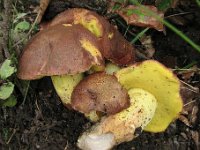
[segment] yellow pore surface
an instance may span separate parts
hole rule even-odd
[[[71,104],[71,95],[73,91],[73,90],[78,83],[83,79],[83,74],[77,74],[75,75],[65,75],[55,76],[51,76],[52,81],[55,89],[57,93],[61,99],[61,101],[65,104]]]
[[[180,94],[180,83],[178,78],[168,69],[164,66],[158,62],[153,60],[148,60],[136,65],[132,66],[122,69],[116,73],[119,82],[128,90],[132,89],[133,88],[140,88],[149,92],[153,95],[154,95],[157,101],[157,106],[154,117],[153,118],[150,122],[144,129],[145,131],[154,132],[160,132],[164,131],[173,120],[178,117],[178,116],[182,109],[183,105],[182,100]]]

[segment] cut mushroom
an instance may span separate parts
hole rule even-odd
[[[121,111],[129,106],[129,99],[127,91],[124,89],[122,87],[115,76],[110,75],[103,73],[95,73],[91,75],[90,75],[80,82],[75,88],[72,94],[72,107],[76,110],[81,112],[87,115],[88,116],[94,116],[94,111],[101,112],[109,114],[114,114]],[[93,121],[99,120],[97,119],[91,119],[96,117],[89,118]]]
[[[52,76],[53,81],[55,88],[63,103],[68,104],[71,97],[71,93],[73,89],[76,85],[82,78],[81,72],[82,73],[88,70],[92,67],[104,68],[104,60],[100,52],[100,45],[96,37],[89,31],[80,25],[61,24],[49,28],[38,33],[32,38],[25,48],[19,61],[18,74],[19,79],[29,80],[38,79],[45,76]],[[64,91],[68,88],[68,92]]]
[[[115,145],[123,142],[132,140],[135,136],[134,132],[135,132],[136,128],[143,128],[150,122],[154,115],[157,105],[157,101],[155,97],[150,93],[141,89],[131,89],[128,93],[130,97],[131,105],[126,109],[114,115],[109,116],[102,119],[99,123],[92,127],[92,129],[84,133],[78,140],[78,147],[84,150],[95,150],[99,148],[97,147],[101,147],[101,150],[107,150],[111,148]]]
[[[124,38],[115,27],[110,24],[105,18],[92,11],[87,10],[82,8],[74,8],[65,11],[59,14],[51,21],[42,25],[42,29],[46,29],[49,27],[54,26],[58,24],[69,24],[67,23],[74,24],[80,24],[90,31],[98,38],[102,45],[101,53],[102,53],[104,57],[115,63],[119,65],[124,65],[131,64],[135,61],[135,56],[134,47],[127,41]]]
[[[78,140],[78,145],[80,149],[87,150],[94,150],[100,146],[102,147],[102,150],[107,150],[111,148],[115,145],[127,141],[129,141],[136,137],[135,132],[136,128],[140,128],[150,132],[160,132],[164,131],[173,120],[177,118],[183,107],[182,100],[180,94],[180,83],[177,77],[168,69],[158,62],[152,60],[148,60],[120,70],[115,74],[119,81],[128,92],[130,99],[130,106],[127,108],[116,114],[112,115],[102,118],[100,122],[93,126],[90,130],[85,132]],[[105,138],[105,140],[99,140]]]

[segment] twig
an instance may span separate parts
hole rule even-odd
[[[188,89],[186,86],[187,89],[193,92],[198,94],[199,93],[199,89],[194,87],[191,85],[181,80],[179,81],[189,87]]]
[[[172,17],[184,15],[191,14],[193,12],[183,12],[181,13],[173,14],[165,17],[165,20],[167,18],[171,18]]]
[[[27,81],[27,85],[25,89],[25,92],[23,100],[22,105],[24,105],[26,100],[29,88],[30,84],[30,81]]]
[[[15,129],[13,129],[13,131],[10,137],[6,143],[6,145],[8,145],[12,139],[17,130]]]
[[[40,23],[45,12],[51,0],[40,0],[39,12],[38,13],[38,18],[36,19],[36,23],[40,24],[38,23]]]
[[[10,56],[8,45],[9,45],[9,37],[10,21],[12,1],[10,0],[4,0],[4,9],[3,20],[2,27],[3,39],[2,46],[5,58],[9,58]]]
[[[195,100],[193,100],[189,102],[185,104],[184,103],[184,107],[185,107],[197,101]]]

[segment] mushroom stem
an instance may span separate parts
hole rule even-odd
[[[106,64],[105,71],[106,73],[112,75],[116,72],[120,70],[120,67],[110,62]]]
[[[71,104],[71,95],[73,91],[73,90],[78,83],[83,79],[83,74],[77,74],[75,75],[65,75],[55,76],[51,76],[52,81],[55,89],[60,98],[63,103],[64,104],[66,105]]]
[[[101,146],[101,150],[108,150],[114,146],[114,145],[119,144],[123,142],[132,140],[132,139],[137,136],[134,134],[137,127],[142,129],[150,122],[154,115],[157,105],[157,101],[155,97],[150,93],[142,89],[136,88],[128,90],[128,93],[130,97],[130,101],[131,105],[126,109],[114,115],[102,118],[102,119],[99,123],[95,125],[88,131],[84,133],[83,134],[83,135],[79,137],[78,142],[78,147],[84,150],[95,150],[100,146]],[[98,140],[100,139],[105,139],[103,140]],[[113,142],[113,138],[114,136],[114,140]],[[108,143],[110,143],[109,147]]]

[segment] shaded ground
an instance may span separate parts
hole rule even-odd
[[[52,85],[50,78],[44,78],[40,80],[31,82],[28,95],[24,105],[21,104],[23,100],[22,95],[18,94],[19,90],[16,87],[16,94],[18,97],[18,105],[12,108],[0,109],[0,149],[33,149],[64,150],[75,150],[77,149],[75,145],[79,135],[92,124],[80,114],[71,110],[66,109],[61,103]],[[200,110],[196,115],[197,118],[191,115],[195,108],[200,108],[199,96],[192,93],[185,99],[185,104],[193,100],[196,100],[186,109],[188,113],[183,114],[187,120],[179,120],[171,124],[169,128],[163,133],[156,134],[144,133],[134,140],[130,142],[119,145],[113,149],[120,150],[143,149],[161,149],[165,150],[172,149],[179,149],[183,150],[194,149],[198,149],[200,146],[199,135],[200,137]],[[156,51],[153,57],[168,66],[172,68],[178,67],[182,68],[193,62],[197,65],[196,66],[200,65],[200,54],[196,52],[187,44],[183,41],[175,34],[167,29],[165,35],[154,30],[149,30],[147,34],[152,36],[154,44],[153,44]],[[182,25],[178,24],[169,18],[173,23],[187,35],[196,42],[200,44],[200,32],[199,28],[200,24],[200,9],[194,2],[190,2],[186,5],[183,3],[174,9],[170,9],[166,14],[166,15],[176,14],[182,12],[191,12],[186,15],[181,15],[181,18],[186,22]],[[98,3],[93,2],[89,3],[85,0],[81,2],[77,0],[76,3],[72,3],[64,1],[60,1],[52,2],[45,15],[45,19],[50,19],[59,12],[62,11],[68,7],[76,7],[80,6],[93,9],[102,14],[104,14],[106,6],[104,2]],[[200,73],[193,68],[189,73],[177,71],[178,76],[186,82],[196,87],[200,87]],[[114,17],[111,21],[117,24],[122,34],[126,31],[127,25],[123,26],[116,22]],[[26,5],[34,4],[33,1],[28,0]],[[130,40],[131,34],[127,33],[126,38]],[[142,49],[141,43],[137,43],[138,48]],[[136,29],[137,32],[140,28]]]

